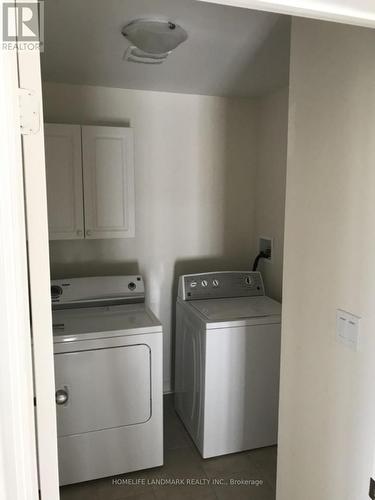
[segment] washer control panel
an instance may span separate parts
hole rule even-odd
[[[178,296],[184,300],[192,300],[216,298],[224,298],[252,296],[263,296],[265,293],[262,277],[259,272],[247,271],[233,271],[224,272],[214,272],[198,274],[184,275],[179,278],[179,287]]]

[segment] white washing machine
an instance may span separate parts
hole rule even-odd
[[[162,325],[144,303],[145,297],[144,283],[141,276],[115,276],[54,280],[51,284],[56,392],[60,485],[74,483],[163,465],[162,354]]]
[[[261,274],[257,272],[214,272],[180,277],[177,303],[175,407],[201,454],[205,458],[273,445],[277,443],[280,355],[281,304],[265,296]]]

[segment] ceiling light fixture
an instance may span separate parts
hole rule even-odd
[[[186,31],[180,26],[170,21],[166,21],[143,19],[139,19],[131,22],[122,28],[122,35],[127,38],[131,44],[124,54],[124,59],[129,61],[150,64],[159,64],[163,62],[174,49],[188,38]]]

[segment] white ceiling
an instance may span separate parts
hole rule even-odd
[[[225,96],[257,96],[287,85],[289,66],[290,18],[274,14],[197,2],[193,0],[45,0],[45,51],[42,57],[42,75],[44,80],[48,81],[109,86],[113,87]],[[150,66],[123,61],[123,55],[128,43],[121,33],[121,28],[132,19],[154,17],[170,19],[184,27],[189,36],[188,40],[176,49],[162,65]]]

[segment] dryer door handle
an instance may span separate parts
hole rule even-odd
[[[67,403],[69,398],[69,395],[67,391],[68,390],[60,389],[58,391],[57,389],[55,396],[55,400],[57,405],[63,405]]]

